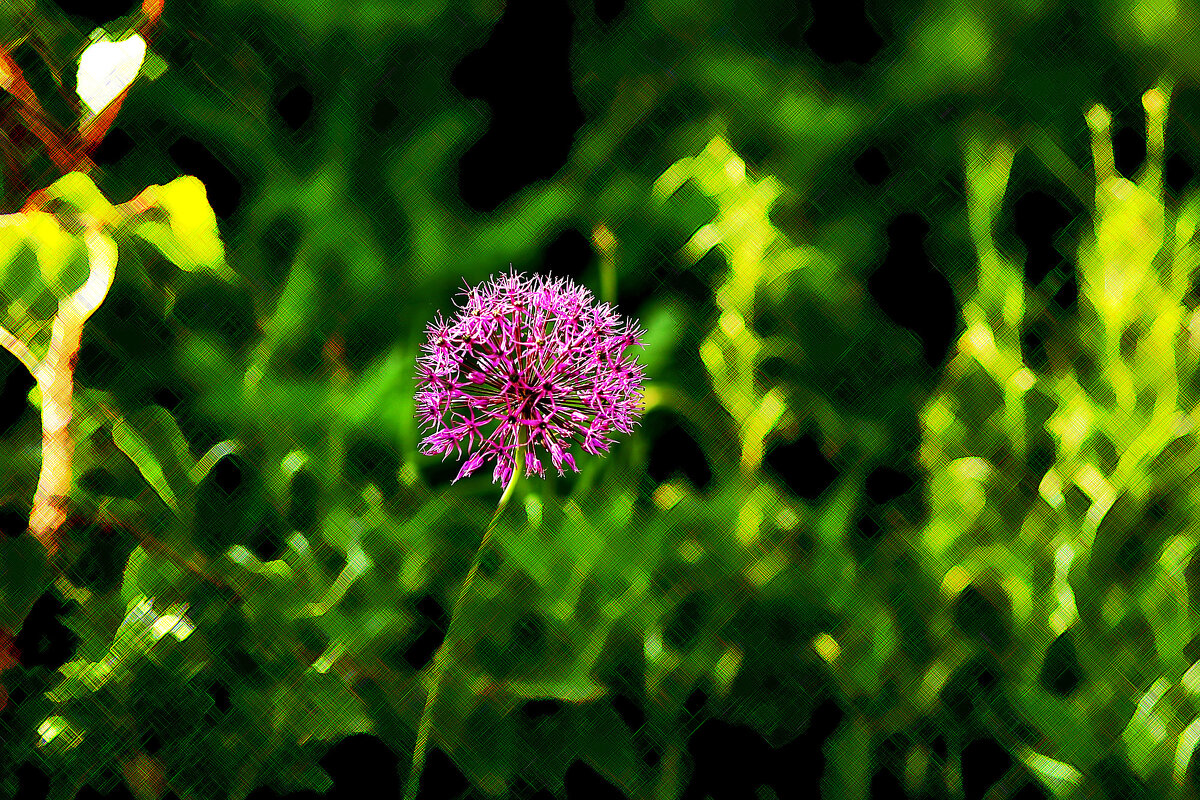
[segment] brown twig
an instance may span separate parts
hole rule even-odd
[[[68,138],[48,116],[41,105],[19,66],[8,51],[0,47],[0,88],[9,93],[15,100],[17,109],[27,127],[42,143],[55,166],[63,173],[74,171],[91,172],[96,166],[86,154],[64,143]]]

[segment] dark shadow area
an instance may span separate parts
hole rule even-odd
[[[1001,703],[1003,699],[999,678],[999,664],[995,658],[985,654],[970,659],[953,672],[938,695],[941,705],[950,712],[951,718],[959,722],[965,722],[978,711],[985,711]],[[945,745],[943,737],[940,758],[946,758]]]
[[[655,242],[650,249],[645,266],[636,271],[628,270],[620,276],[617,288],[617,305],[621,313],[635,315],[646,304],[671,293],[686,304],[706,304],[711,290],[702,276],[716,263],[720,262],[718,269],[724,269],[726,265],[716,248],[690,268],[684,269],[671,259],[672,245],[665,242]]]
[[[136,145],[134,140],[122,127],[114,126],[107,131],[102,141],[92,154],[92,160],[100,166],[113,166],[117,164],[132,152]]]
[[[1123,754],[1123,750],[1119,745],[1102,757],[1094,766],[1092,772],[1105,797],[1127,800],[1148,800],[1153,796],[1146,783],[1132,770]]]
[[[189,330],[215,334],[235,353],[241,353],[260,333],[253,305],[253,297],[247,292],[214,279],[192,283],[180,292],[173,311],[173,316]]]
[[[871,776],[868,791],[868,800],[893,800],[906,797],[902,781],[893,769],[882,768],[875,771]]]
[[[171,364],[161,356],[172,349],[178,341],[175,332],[154,308],[152,302],[133,278],[123,279],[118,267],[118,276],[104,301],[90,319],[84,329],[76,374],[77,385],[109,390],[126,401],[144,398],[159,386],[170,382]]]
[[[304,790],[280,794],[270,787],[265,786],[256,788],[247,796],[247,800],[325,800],[325,795],[319,792],[308,790]]]
[[[320,482],[309,470],[303,468],[296,471],[290,482],[285,520],[290,530],[310,534],[314,532],[319,521],[319,514],[322,489]]]
[[[965,746],[961,754],[963,792],[965,800],[982,800],[989,789],[1006,774],[1013,764],[1013,760],[1009,753],[993,738],[976,739]]]
[[[840,473],[822,453],[818,442],[812,434],[808,434],[793,442],[774,445],[768,449],[765,462],[784,482],[791,491],[801,498],[812,501],[818,499],[833,483]]]
[[[613,694],[609,702],[620,718],[629,729],[631,733],[637,733],[645,723],[645,713],[640,703],[625,693],[619,692]]]
[[[862,152],[855,161],[853,165],[855,173],[870,186],[877,187],[883,184],[892,175],[892,170],[883,152],[878,147],[872,146]]]
[[[441,749],[431,746],[426,757],[426,763],[420,778],[417,796],[418,800],[450,800],[463,794],[470,787],[467,778]]]
[[[847,543],[858,562],[862,563],[870,558],[879,542],[884,530],[878,521],[872,515],[868,514],[860,517],[855,523],[854,527],[850,530]]]
[[[310,89],[303,82],[298,82],[286,84],[275,104],[275,109],[287,127],[294,132],[299,131],[311,117],[314,106],[314,97]]]
[[[404,651],[402,657],[414,670],[420,670],[430,662],[443,641],[450,622],[448,613],[432,595],[425,594],[416,602],[415,607],[425,621],[422,631]]]
[[[21,664],[26,667],[45,667],[51,670],[56,670],[72,658],[79,643],[77,635],[62,622],[61,617],[69,611],[68,603],[64,603],[54,591],[47,591],[35,602],[15,638],[15,644],[21,654]]]
[[[1114,162],[1118,172],[1123,176],[1132,180],[1144,161],[1147,153],[1147,145],[1144,130],[1130,126],[1123,126],[1117,130],[1113,137],[1113,148]]]
[[[1074,632],[1069,629],[1058,636],[1047,649],[1039,675],[1039,681],[1046,690],[1062,697],[1068,697],[1078,686],[1082,679],[1082,669],[1074,642]]]
[[[76,800],[137,800],[127,785],[122,781],[118,782],[107,791],[101,791],[90,784],[84,786],[76,795]]]
[[[0,379],[2,383],[0,390],[0,437],[9,432],[17,423],[29,407],[28,396],[36,383],[26,367],[14,356],[6,350],[0,350]]]
[[[34,763],[27,761],[19,766],[15,772],[17,779],[17,790],[12,800],[45,800],[49,793],[50,785],[50,780],[46,773]]]
[[[1055,308],[1060,312],[1064,314],[1073,314],[1077,308],[1078,302],[1078,287],[1076,279],[1073,274],[1052,297],[1052,302]]]
[[[566,228],[553,239],[543,250],[540,264],[534,269],[534,273],[574,279],[575,283],[582,283],[582,277],[586,271],[596,264],[597,256],[589,239],[576,228]]]
[[[708,720],[688,739],[687,752],[693,769],[680,800],[748,800],[760,796],[756,790],[763,785],[770,786],[780,798],[819,797],[820,780],[826,764],[823,748],[826,741],[841,723],[845,713],[833,700],[826,700],[816,707],[804,732],[779,748],[772,748],[762,735],[748,726],[731,724],[720,720]]]
[[[303,233],[300,225],[292,215],[282,214],[273,219],[262,228],[258,244],[263,253],[262,263],[269,270],[265,276],[274,286],[281,285],[289,273],[300,245]]]
[[[103,25],[129,14],[140,4],[137,0],[52,0],[65,13],[85,19],[94,25]]]
[[[565,792],[567,800],[627,800],[626,795],[582,760],[576,759],[568,768],[565,775]]]
[[[885,259],[868,280],[868,291],[892,322],[912,331],[922,340],[925,361],[937,370],[944,362],[958,327],[959,307],[949,281],[933,264],[925,250],[924,240],[929,231],[929,224],[919,213],[905,212],[893,219],[887,229],[889,244]]]
[[[626,0],[594,0],[594,10],[597,17],[601,22],[607,25],[616,21],[626,8]]]
[[[275,540],[270,546],[264,545],[261,550],[278,549],[285,537],[279,520],[271,518],[269,505],[263,493],[259,469],[241,453],[231,453],[222,457],[200,481],[197,488],[193,534],[197,548],[208,557],[216,556],[235,544],[258,546],[261,540],[274,536]]]
[[[816,55],[829,64],[840,64],[848,62],[865,65],[882,49],[884,42],[867,17],[865,0],[810,0],[812,12],[812,22],[803,36],[803,41]]]
[[[1040,190],[1034,190],[1022,194],[1013,207],[1015,233],[1024,245],[1027,253],[1024,268],[1024,277],[1031,287],[1038,287],[1051,272],[1058,269],[1074,270],[1055,246],[1056,240],[1064,227],[1073,220],[1073,216],[1059,200]]]
[[[542,719],[557,716],[563,709],[563,703],[555,699],[542,699],[540,700],[529,700],[520,705],[518,712],[525,720],[532,722]]]
[[[1169,192],[1177,198],[1191,182],[1195,175],[1195,171],[1186,157],[1178,152],[1167,157],[1164,168],[1164,183]]]
[[[66,571],[66,577],[78,586],[103,594],[113,591],[121,585],[126,564],[137,542],[127,530],[117,527],[109,527],[96,523],[92,523],[69,533],[70,547],[78,549],[79,555]]]
[[[270,503],[265,503],[258,521],[251,530],[249,538],[243,543],[263,562],[275,560],[281,557],[285,551],[291,531],[283,517]]]
[[[344,471],[347,481],[356,488],[365,487],[368,483],[376,486],[384,497],[391,497],[399,490],[400,457],[395,449],[377,438],[363,434],[352,437],[347,446],[344,464]]]
[[[1027,780],[1012,796],[1012,800],[1049,800],[1049,796],[1043,788],[1038,783],[1033,780]]]
[[[461,468],[462,464],[466,459],[465,455],[460,459],[456,459],[452,453],[447,459],[422,457],[418,463],[418,471],[425,484],[431,489],[436,489],[449,487]],[[470,479],[478,482],[491,480],[495,463],[489,459]]]
[[[0,535],[10,538],[24,534],[28,531],[28,522],[32,507],[31,500],[21,502],[14,499],[0,506]]]
[[[662,483],[676,473],[680,473],[697,489],[701,491],[707,489],[712,479],[712,472],[702,449],[690,433],[678,421],[666,427],[653,438],[647,472],[654,483]]]
[[[987,646],[999,654],[1007,650],[1011,643],[1012,633],[1012,615],[1011,602],[1001,588],[973,583],[965,588],[955,601],[953,613],[956,624],[965,635],[978,638]]]
[[[453,70],[452,83],[464,96],[484,99],[493,110],[489,129],[459,160],[459,188],[463,201],[477,212],[491,212],[531,182],[551,178],[565,163],[577,131],[586,119],[573,91],[568,58],[571,44],[574,16],[565,0],[514,0],[506,4],[504,13],[485,46],[469,55]]]
[[[378,737],[367,734],[356,734],[347,737],[336,743],[320,761],[320,765],[329,773],[334,785],[326,795],[328,800],[356,800],[369,797],[379,800],[399,800],[403,794],[400,773],[400,759],[395,752]]]
[[[879,466],[867,476],[865,483],[865,489],[868,499],[875,504],[883,504],[895,499],[911,491],[916,485],[915,479],[907,473],[888,466]]]
[[[232,704],[229,689],[223,682],[217,681],[208,687],[208,692],[213,701],[214,708],[220,714],[228,713],[232,708]]]

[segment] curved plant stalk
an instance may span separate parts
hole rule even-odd
[[[50,348],[46,358],[30,370],[40,391],[42,408],[42,465],[31,511],[29,532],[53,554],[57,549],[56,534],[67,518],[66,500],[72,480],[71,466],[74,446],[69,430],[72,414],[74,372],[80,347],[83,325],[105,298],[114,278],[117,253],[116,244],[94,225],[89,225],[83,234],[90,265],[89,279],[74,294],[60,302],[53,324]],[[33,355],[11,335],[2,344],[24,362]],[[23,349],[26,359],[19,355]]]
[[[419,787],[420,776],[424,767],[429,736],[432,728],[432,714],[455,643],[452,637],[462,604],[475,578],[484,552],[502,512],[508,505],[520,476],[525,467],[523,447],[518,443],[515,454],[514,470],[478,547],[470,567],[451,610],[450,620],[444,640],[434,656],[430,679],[430,687],[419,724],[412,765],[405,785],[404,800],[415,800]]]

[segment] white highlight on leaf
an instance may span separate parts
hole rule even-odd
[[[247,566],[252,563],[253,559],[249,550],[242,545],[233,545],[227,552],[226,556],[239,565]]]
[[[1069,572],[1076,553],[1071,544],[1063,543],[1058,547],[1055,557],[1055,572],[1053,580],[1053,587],[1058,604],[1050,617],[1049,624],[1054,634],[1058,636],[1068,629],[1078,618],[1078,614],[1074,594],[1069,582]]]
[[[146,56],[146,41],[136,33],[120,42],[109,41],[106,36],[88,46],[81,55],[77,83],[77,93],[92,115],[98,115],[123,91],[129,86],[139,73]]]
[[[61,717],[51,717],[44,721],[39,727],[38,731],[43,744],[47,743],[57,736],[61,729]]]
[[[194,624],[181,614],[166,614],[158,619],[153,626],[153,632],[156,639],[160,639],[169,634],[173,635],[178,641],[184,641],[195,629]]]
[[[308,459],[307,455],[301,450],[296,450],[291,452],[282,460],[281,465],[284,472],[290,476],[305,466]]]
[[[79,744],[82,739],[82,734],[73,727],[68,720],[60,716],[51,716],[44,720],[38,727],[39,738],[37,743],[39,747],[47,745],[61,735],[64,737],[61,746],[65,749],[70,749]]]

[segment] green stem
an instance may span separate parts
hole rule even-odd
[[[419,789],[419,780],[424,767],[428,742],[432,727],[432,714],[450,658],[449,654],[454,643],[452,637],[462,604],[477,573],[484,552],[502,512],[506,507],[514,492],[515,487],[524,468],[523,446],[520,442],[516,448],[514,470],[477,549],[465,579],[454,602],[446,635],[433,660],[430,688],[419,724],[412,765],[406,783],[404,800],[415,800]]]

